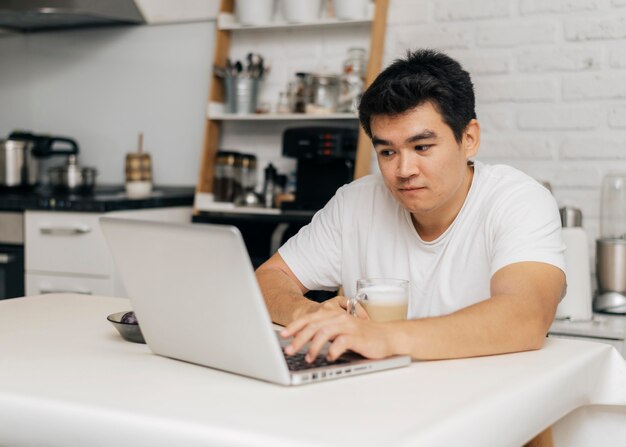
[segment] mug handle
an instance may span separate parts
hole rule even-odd
[[[357,315],[357,304],[364,300],[365,299],[367,299],[367,294],[366,294],[362,292],[358,292],[353,298],[348,298],[348,304],[347,309],[349,314],[356,317]]]

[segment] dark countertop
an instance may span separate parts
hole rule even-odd
[[[270,224],[276,224],[285,223],[294,224],[302,226],[308,224],[314,215],[316,211],[297,211],[283,211],[278,214],[267,214],[234,212],[222,211],[198,211],[193,217],[193,222],[200,223],[217,223],[234,224],[245,223]]]
[[[56,192],[46,187],[40,187],[33,190],[22,190],[0,189],[0,211],[48,210],[82,212],[106,212],[110,211],[193,205],[195,188],[191,186],[155,186],[150,197],[139,199],[131,199],[126,196],[124,185],[98,185],[91,194],[72,194]]]

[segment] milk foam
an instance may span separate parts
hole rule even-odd
[[[359,293],[366,293],[369,303],[376,305],[401,305],[408,302],[407,292],[403,288],[390,285],[373,285],[375,286],[370,286],[359,289]]]

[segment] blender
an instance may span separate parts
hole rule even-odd
[[[593,309],[597,312],[616,314],[626,314],[626,173],[609,173],[603,178],[601,197],[601,208],[600,237],[596,242],[596,273],[598,288],[593,304]]]

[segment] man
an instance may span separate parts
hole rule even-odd
[[[549,191],[526,175],[508,166],[491,166],[469,160],[479,151],[480,127],[475,115],[473,87],[468,73],[456,62],[444,54],[423,49],[407,55],[384,70],[363,95],[359,108],[359,118],[375,149],[381,176],[367,176],[341,188],[325,207],[305,227],[256,271],[272,320],[287,326],[280,335],[294,338],[285,351],[291,355],[310,342],[306,359],[312,362],[326,342],[331,342],[327,357],[332,361],[348,349],[374,359],[404,353],[416,359],[456,358],[540,349],[564,291],[564,252],[557,206]],[[384,277],[411,280],[408,321],[380,323],[370,321],[362,309],[358,319],[346,313],[346,298],[340,295],[320,305],[306,299],[303,294],[312,289],[335,290],[341,286],[348,297],[354,295],[357,278]]]

